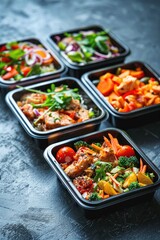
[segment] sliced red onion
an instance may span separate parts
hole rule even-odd
[[[80,48],[78,44],[76,43],[71,43],[73,44],[69,44],[65,50],[66,53],[68,53],[72,51],[78,51]]]
[[[32,54],[31,58],[29,54],[26,54],[25,56],[25,60],[27,64],[27,65],[32,66],[36,63],[37,59],[36,60],[36,55],[34,54]]]
[[[35,107],[33,110],[34,113],[37,117],[41,115],[37,109]]]
[[[110,51],[107,55],[103,54],[100,53],[96,51],[94,52],[95,56],[96,56],[100,57],[104,59],[107,59],[112,56],[112,53]]]
[[[40,55],[35,53],[34,56],[35,54],[36,60],[36,64],[41,65],[42,65],[43,61],[43,59]]]
[[[57,42],[59,42],[61,40],[60,35],[59,37],[58,35],[54,37]]]
[[[99,57],[104,58],[108,58],[108,56],[100,53],[96,51],[95,50],[94,54]]]

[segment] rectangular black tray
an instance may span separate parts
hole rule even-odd
[[[160,104],[158,104],[134,110],[134,111],[124,113],[120,112],[119,112],[111,106],[111,105],[100,92],[96,87],[99,81],[100,76],[104,75],[108,72],[115,74],[118,67],[119,68],[124,68],[133,70],[134,69],[138,67],[140,67],[144,72],[146,76],[155,78],[155,80],[159,82],[160,85],[160,80],[158,75],[148,64],[138,61],[134,61],[132,62],[126,63],[113,66],[112,67],[104,68],[88,72],[82,76],[82,81],[86,87],[87,87],[103,106],[105,110],[109,113],[109,120],[111,124],[115,127],[126,129],[143,125],[150,122],[155,121],[160,119]]]
[[[135,201],[143,197],[153,194],[160,185],[160,171],[153,163],[144,153],[132,140],[127,133],[119,129],[115,128],[106,128],[106,129],[92,133],[70,139],[53,144],[46,148],[44,152],[44,157],[54,171],[57,175],[58,179],[61,181],[65,188],[76,202],[79,206],[85,210],[87,210],[95,212],[99,212],[99,210],[103,210],[109,207],[114,206],[118,207],[122,204],[132,200]],[[90,201],[83,198],[74,185],[71,180],[65,173],[56,159],[56,154],[59,149],[65,146],[68,146],[74,148],[74,143],[80,140],[88,142],[86,143],[98,142],[103,141],[103,136],[107,136],[108,133],[110,133],[119,140],[120,144],[125,145],[131,145],[134,149],[138,158],[142,158],[145,164],[147,164],[149,168],[149,171],[153,172],[155,176],[155,180],[153,184],[130,191],[125,193],[119,194],[103,200],[95,201]]]
[[[67,67],[68,69],[68,73],[70,76],[79,77],[84,73],[91,70],[112,65],[117,63],[121,63],[124,62],[126,56],[128,56],[130,52],[129,48],[124,44],[111,32],[108,33],[109,36],[114,45],[119,48],[120,52],[120,55],[118,56],[112,57],[105,60],[98,61],[94,61],[81,65],[77,63],[72,62],[59,48],[56,43],[55,38],[57,35],[61,37],[63,37],[65,32],[70,33],[77,33],[80,31],[86,31],[90,30],[101,31],[105,31],[103,27],[96,25],[92,25],[94,26],[90,26],[78,28],[70,30],[69,30],[55,34],[52,34],[49,39],[49,41],[53,47],[59,54],[60,55],[62,60]]]
[[[98,115],[94,118],[92,118],[86,121],[66,126],[57,128],[42,132],[35,129],[20,109],[16,103],[25,92],[28,91],[21,89],[17,89],[10,92],[6,95],[6,101],[8,105],[13,112],[24,129],[35,141],[40,148],[44,148],[50,144],[67,138],[72,137],[93,131],[98,128],[102,121],[107,120],[108,116],[97,101],[81,82],[75,78],[67,77],[56,79],[26,87],[30,89],[37,89],[42,91],[46,91],[50,86],[53,82],[57,86],[63,84],[68,85],[69,88],[78,88],[80,93],[84,98],[89,108],[93,107],[97,107]]]
[[[46,81],[47,80],[56,78],[61,77],[65,74],[66,70],[66,69],[63,63],[59,58],[56,53],[49,48],[46,43],[45,44],[42,40],[35,38],[26,38],[28,39],[17,40],[15,41],[19,43],[22,42],[29,42],[38,45],[42,45],[44,49],[47,49],[53,58],[54,59],[53,62],[56,70],[54,72],[50,72],[32,76],[23,78],[19,81],[7,81],[2,79],[2,77],[0,77],[0,86],[4,94],[11,90],[15,89],[17,85],[21,86],[25,86],[40,82]],[[0,47],[6,44],[5,42],[4,44],[0,44]]]

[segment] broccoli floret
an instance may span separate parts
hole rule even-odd
[[[136,181],[137,182],[132,182],[128,187],[129,190],[133,190],[139,188],[140,188],[140,186],[138,182]]]
[[[139,163],[139,162],[136,156],[126,157],[127,156],[122,156],[120,157],[119,157],[118,161],[118,165],[121,167],[137,167]]]
[[[91,149],[93,148],[86,142],[81,140],[79,142],[78,140],[75,144],[74,142],[74,145],[77,151],[80,147],[87,147]]]
[[[117,181],[123,183],[124,182],[124,178],[123,177],[119,177],[119,175],[116,179]]]
[[[89,198],[90,201],[94,201],[102,199],[101,198],[98,194],[97,192],[93,192],[93,194],[92,192]]]

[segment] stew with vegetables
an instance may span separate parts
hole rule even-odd
[[[103,95],[108,102],[119,112],[128,112],[145,107],[157,104],[160,104],[160,85],[158,81],[156,81],[156,79],[152,77],[147,77],[144,72],[141,68],[137,68],[134,70],[119,68],[118,67],[116,74],[115,74],[108,72],[100,77],[100,80],[97,86],[97,88]]]

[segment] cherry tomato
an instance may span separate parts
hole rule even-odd
[[[131,146],[127,145],[122,146],[119,150],[118,150],[116,154],[118,156],[116,157],[124,156],[128,157],[133,156],[135,155],[135,151],[134,150]]]
[[[64,147],[58,150],[57,154],[56,155],[56,160],[60,163],[70,163],[74,161],[74,155],[76,154],[74,150],[70,147],[66,147],[68,146]]]

